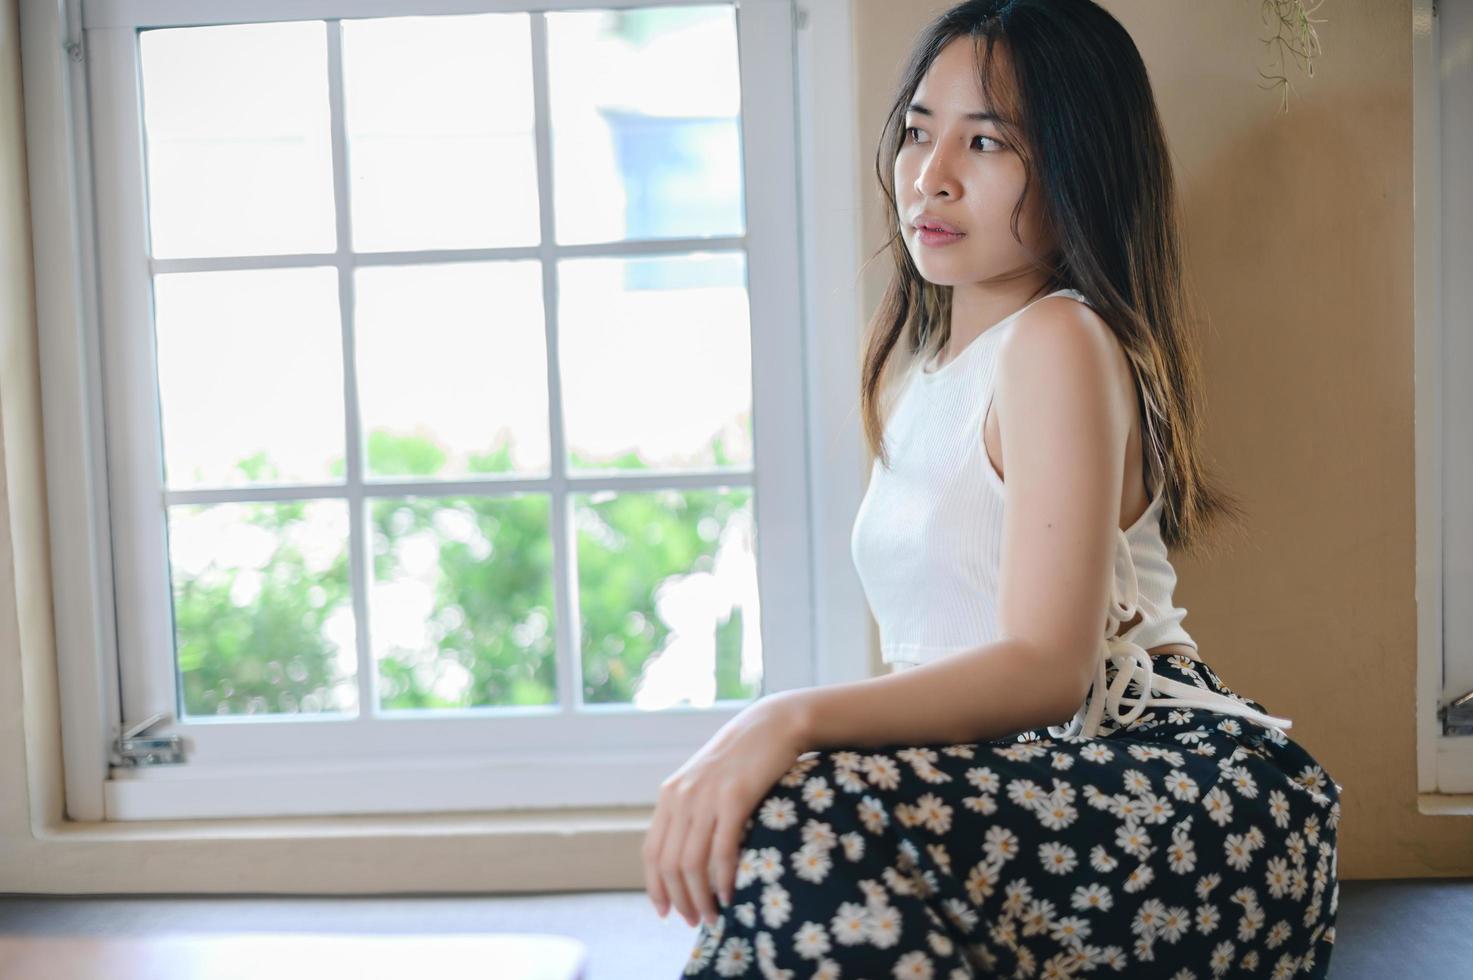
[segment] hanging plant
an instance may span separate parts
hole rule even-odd
[[[1262,0],[1261,12],[1264,23],[1274,31],[1273,35],[1262,39],[1266,45],[1277,50],[1278,62],[1274,73],[1270,74],[1260,69],[1260,75],[1270,82],[1264,88],[1282,87],[1281,111],[1287,111],[1289,95],[1293,88],[1285,72],[1285,51],[1289,52],[1302,67],[1307,77],[1313,78],[1313,58],[1322,52],[1314,25],[1327,22],[1312,17],[1325,0],[1318,0],[1310,6],[1304,0]]]

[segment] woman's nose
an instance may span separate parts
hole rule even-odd
[[[938,143],[926,157],[917,176],[915,184],[917,192],[927,197],[937,196],[944,191],[955,197],[956,185],[952,155],[944,144]]]

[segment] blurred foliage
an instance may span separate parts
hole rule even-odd
[[[432,610],[416,643],[382,649],[378,661],[381,707],[387,710],[551,705],[557,703],[556,632],[549,496],[538,492],[513,495],[369,498],[367,509],[375,589],[405,582],[433,590]],[[346,501],[320,500],[177,506],[170,517],[221,507],[232,509],[274,543],[269,558],[255,568],[210,564],[193,577],[173,572],[176,646],[184,709],[189,716],[356,711],[356,661],[352,628],[331,630],[329,621],[354,618],[346,535],[325,569],[320,556],[314,568],[303,546],[339,526]],[[711,569],[727,519],[751,505],[751,488],[571,494],[569,517],[577,531],[577,594],[584,701],[608,704],[630,703],[642,672],[671,638],[656,608],[657,589],[669,579]],[[367,471],[422,480],[436,478],[447,462],[446,453],[430,438],[374,432],[367,441]],[[736,607],[716,625],[717,698],[746,700],[758,692],[740,681],[743,618]],[[469,461],[473,474],[515,475],[510,447],[506,443]],[[237,464],[252,481],[271,481],[276,470],[261,453]],[[597,469],[647,470],[633,453]],[[719,436],[710,455],[720,467],[732,464]],[[594,469],[594,463],[576,456],[569,462],[574,470]],[[368,616],[386,615],[371,591]],[[437,556],[428,575],[424,570],[426,550]],[[333,635],[347,636],[340,651]]]

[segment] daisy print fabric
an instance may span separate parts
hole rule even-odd
[[[1338,903],[1337,838],[1341,788],[1306,750],[1280,730],[1218,711],[1156,704],[1129,725],[1092,736],[1055,737],[1040,728],[981,743],[830,750],[805,753],[771,789],[746,823],[732,899],[712,925],[700,924],[682,976],[898,980],[992,977],[1055,980],[1088,975],[1203,980],[1219,977],[1325,977],[1330,963]],[[1230,691],[1208,664],[1178,654],[1153,658],[1157,673],[1267,709]]]

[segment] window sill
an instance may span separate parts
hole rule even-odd
[[[1473,794],[1450,794],[1422,793],[1417,796],[1417,808],[1420,813],[1428,815],[1473,815]]]
[[[486,837],[490,838],[594,836],[614,839],[629,835],[643,836],[650,825],[652,807],[528,810],[500,813],[349,815],[302,817],[94,822],[68,821],[46,825],[37,832],[36,839],[61,843],[95,843],[141,841],[225,841],[250,840],[301,841],[362,838]]]

